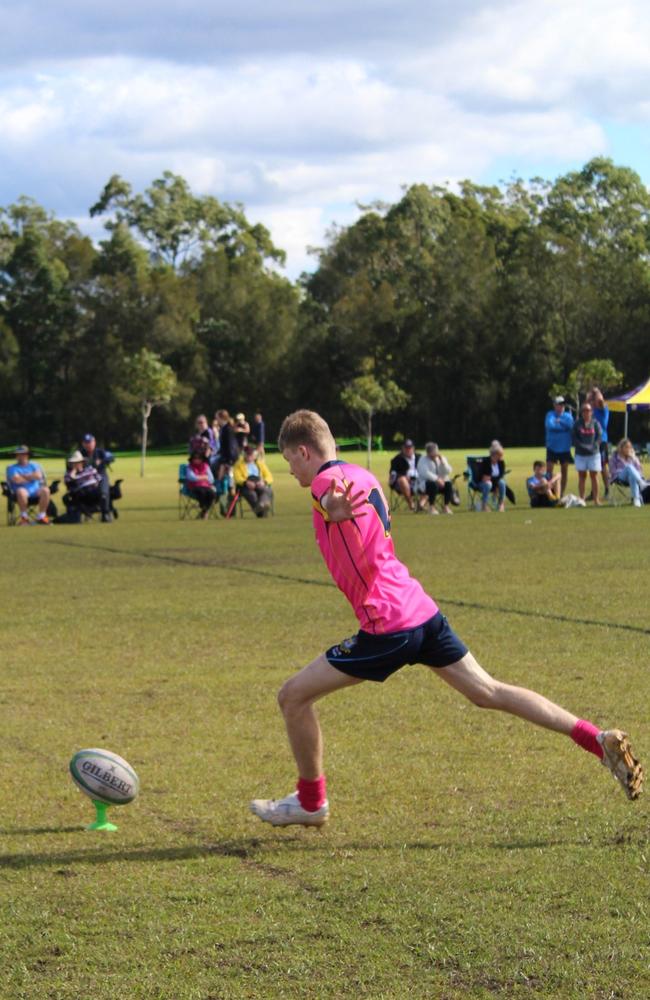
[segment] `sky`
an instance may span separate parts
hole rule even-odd
[[[26,195],[99,240],[102,222],[87,215],[111,175],[118,173],[139,193],[167,169],[184,176],[195,193],[243,204],[248,219],[268,226],[275,244],[287,252],[286,275],[293,279],[317,263],[307,248],[324,246],[330,226],[351,224],[359,215],[359,205],[396,201],[411,183],[454,184],[465,178],[484,184],[540,176],[551,180],[601,154],[636,170],[650,186],[650,5],[646,0],[388,0],[119,0],[105,4],[74,0],[0,0],[0,207]]]

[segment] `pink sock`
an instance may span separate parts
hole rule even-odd
[[[571,738],[580,746],[587,751],[593,753],[601,759],[603,758],[603,750],[596,738],[600,731],[600,729],[592,723],[586,720],[578,720],[571,734]]]
[[[303,809],[310,812],[315,812],[326,802],[326,779],[324,774],[314,780],[310,780],[299,778],[297,784],[298,800]]]

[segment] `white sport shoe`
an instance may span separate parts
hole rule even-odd
[[[642,790],[644,775],[643,767],[634,755],[627,734],[619,730],[601,731],[597,736],[597,741],[601,745],[604,754],[602,762],[622,786],[628,798],[634,800],[638,798]]]
[[[283,826],[295,824],[320,827],[329,820],[329,805],[327,799],[318,810],[312,812],[305,810],[299,803],[297,791],[279,800],[272,800],[254,799],[250,804],[251,811],[263,821],[276,826]]]
[[[643,507],[643,502],[639,497],[635,497],[633,501],[633,503],[634,507],[639,508]]]

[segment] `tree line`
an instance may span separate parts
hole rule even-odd
[[[281,274],[284,255],[263,226],[249,223],[242,206],[193,194],[184,178],[167,172],[140,195],[120,176],[112,176],[89,213],[104,220],[105,236],[95,243],[71,221],[61,221],[28,197],[0,210],[0,443],[24,440],[43,446],[68,448],[88,426],[109,447],[137,446],[141,431],[133,371],[138,357],[155,358],[173,373],[173,394],[150,420],[151,444],[162,445],[185,440],[193,415],[221,407],[262,411],[273,433],[286,411],[303,405],[323,411],[340,433],[358,432],[349,389],[368,380],[393,387],[394,409],[377,416],[372,430],[389,442],[395,433],[438,440],[446,447],[477,444],[497,436],[509,444],[539,443],[552,385],[565,384],[574,369],[592,358],[610,358],[628,388],[650,375],[650,195],[636,172],[600,157],[552,182],[538,179],[485,187],[466,181],[458,189],[420,184],[409,186],[396,203],[365,206],[355,224],[330,230],[324,247],[315,251],[315,269],[293,283]]]

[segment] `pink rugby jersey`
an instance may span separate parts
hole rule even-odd
[[[335,583],[351,603],[362,630],[374,634],[383,634],[420,626],[437,613],[437,606],[418,581],[411,577],[406,567],[396,557],[390,531],[390,516],[385,498],[378,482],[370,472],[358,466],[336,460],[325,463],[319,470],[311,484],[314,510],[313,519],[317,543]],[[329,489],[333,478],[339,484],[341,493],[352,482],[352,495],[362,491],[366,498],[365,503],[358,511],[366,515],[337,523],[330,522],[320,502]]]

